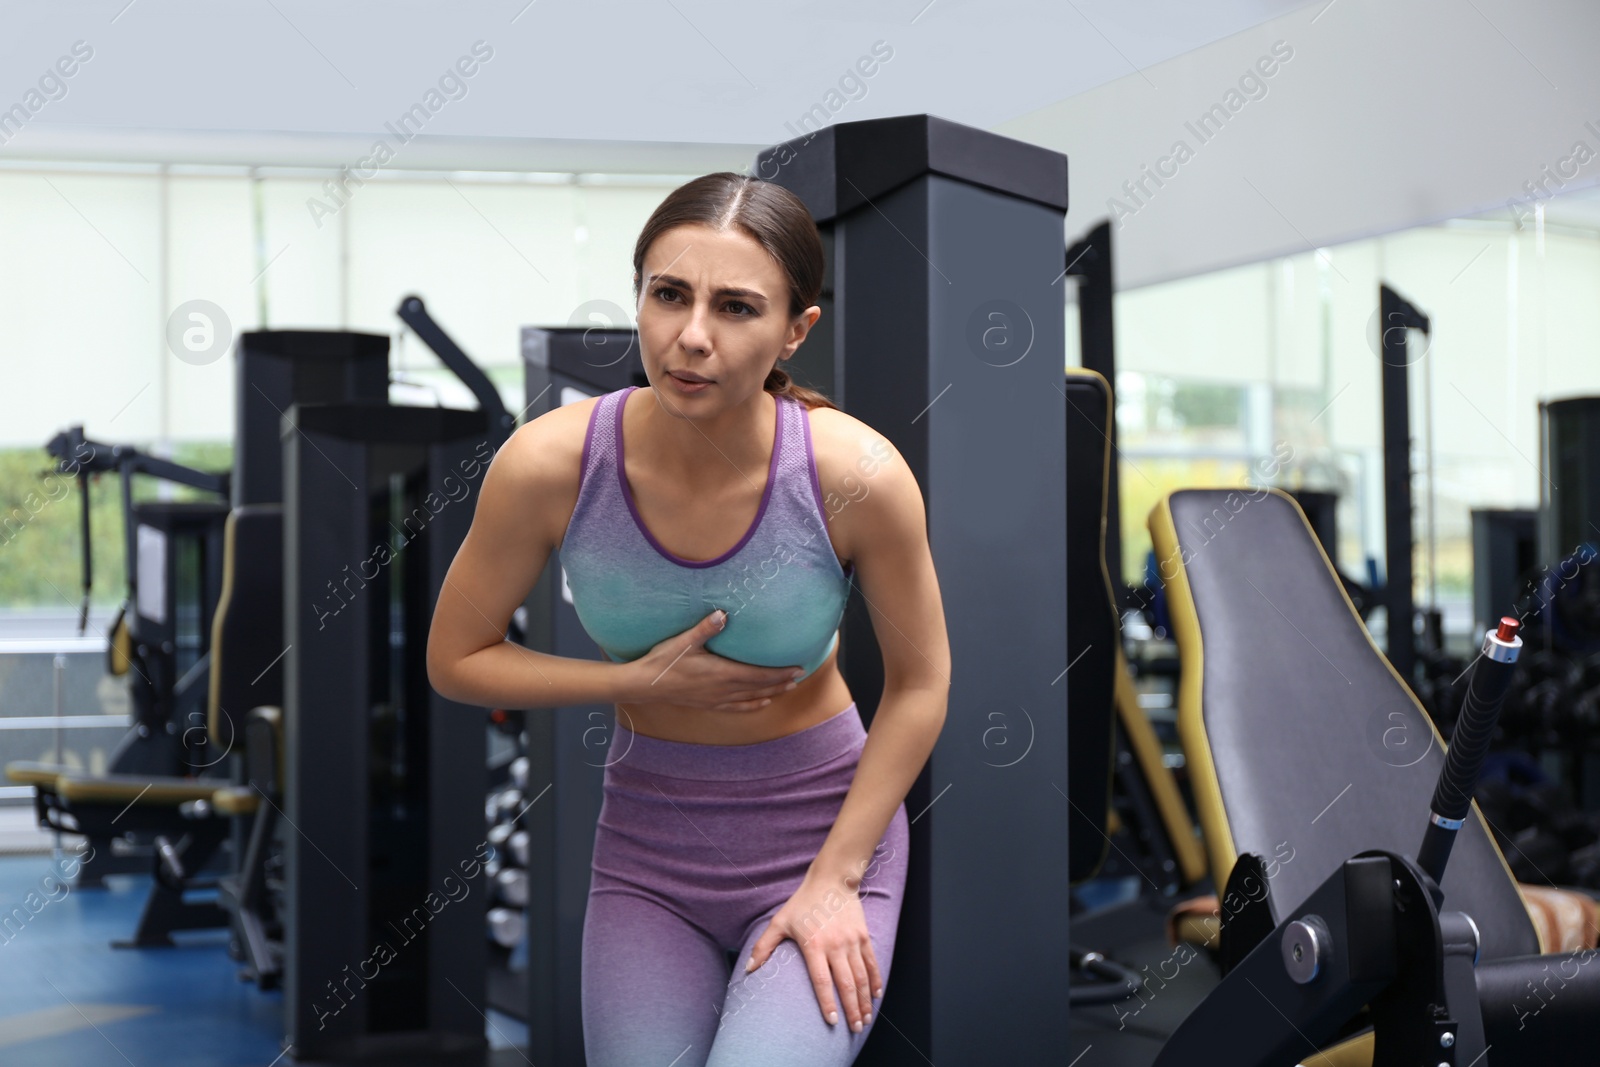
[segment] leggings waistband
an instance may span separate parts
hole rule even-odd
[[[618,716],[606,770],[621,767],[667,777],[701,780],[738,781],[779,777],[820,765],[859,748],[867,735],[854,702],[828,719],[786,736],[746,745],[717,745],[665,740],[633,733]]]

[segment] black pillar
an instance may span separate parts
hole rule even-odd
[[[905,803],[912,821],[911,869],[885,1001],[859,1064],[1066,1062],[1068,997],[1066,669],[1064,306],[1061,277],[1068,160],[1058,153],[926,115],[838,124],[760,153],[751,173],[791,188],[808,204],[828,247],[832,282],[825,329],[834,349],[832,394],[846,411],[889,438],[910,464],[922,488],[953,655],[948,718],[936,748]],[[846,680],[868,724],[881,696],[882,663],[857,592],[846,620],[841,659]]]

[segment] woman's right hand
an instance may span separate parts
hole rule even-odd
[[[738,712],[755,710],[770,703],[772,698],[794,689],[803,670],[800,666],[766,667],[742,663],[705,650],[703,645],[726,627],[727,615],[721,608],[680,634],[662,641],[643,656],[627,664],[635,673],[635,684],[630,687],[632,702],[669,704],[718,711]]]

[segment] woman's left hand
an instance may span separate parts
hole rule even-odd
[[[862,904],[856,890],[860,882],[843,876],[821,876],[809,871],[800,886],[777,913],[755,943],[746,973],[760,968],[786,937],[799,944],[823,1015],[831,1025],[839,1021],[833,987],[837,985],[846,1018],[852,1032],[861,1032],[871,1020],[873,999],[882,995],[882,979],[872,946]]]

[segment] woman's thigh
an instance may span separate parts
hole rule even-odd
[[[880,998],[872,998],[872,1019],[859,1034],[851,1031],[835,985],[833,995],[839,1021],[831,1025],[825,1018],[801,948],[793,939],[785,938],[757,971],[746,974],[743,969],[756,941],[775,915],[776,907],[751,923],[727,989],[707,1067],[841,1067],[852,1063],[877,1022]],[[900,806],[866,871],[858,895],[881,976],[887,989],[907,871],[909,828],[904,805]]]
[[[634,1067],[645,1064],[676,1067],[703,1067],[710,1052],[730,971],[725,952],[704,933],[661,904],[638,895],[610,892],[590,896],[583,929],[581,994],[585,1051],[588,1067]]]

